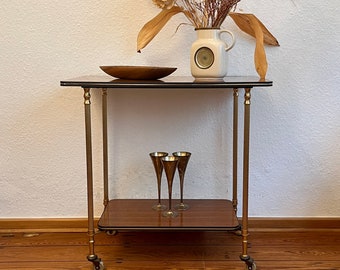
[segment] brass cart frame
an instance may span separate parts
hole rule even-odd
[[[256,77],[225,77],[223,81],[211,82],[196,82],[190,77],[169,77],[161,81],[142,81],[112,80],[111,77],[81,77],[76,79],[61,81],[61,86],[71,86],[84,88],[85,124],[86,146],[87,180],[88,218],[89,253],[87,258],[93,265],[95,270],[104,269],[103,261],[96,255],[94,241],[95,236],[93,190],[93,182],[91,112],[91,89],[102,89],[103,162],[104,194],[104,202],[105,209],[98,224],[99,229],[108,232],[119,230],[232,230],[241,232],[242,242],[242,253],[239,258],[245,262],[246,269],[255,270],[256,266],[253,259],[248,253],[248,214],[249,174],[249,154],[250,120],[251,90],[255,87],[268,87],[273,85],[272,81],[260,80]],[[109,200],[108,175],[108,143],[107,120],[107,99],[108,89],[168,89],[194,90],[198,91],[202,89],[230,91],[232,88],[233,94],[233,183],[232,201],[222,200],[190,200],[193,209],[198,206],[207,210],[206,215],[216,215],[216,222],[209,220],[212,224],[205,221],[192,220],[189,211],[172,223],[164,222],[164,218],[148,216],[144,223],[135,222],[134,218],[115,210],[121,206],[135,208],[138,204],[137,211],[148,211],[151,202],[147,200]],[[238,116],[239,89],[244,89],[244,120],[243,163],[242,220],[240,225],[236,216],[238,201],[237,195],[238,169]]]

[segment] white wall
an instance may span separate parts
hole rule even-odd
[[[102,74],[99,65],[154,65],[179,67],[174,75],[189,75],[189,48],[196,35],[191,27],[183,26],[174,35],[177,25],[187,20],[178,14],[140,55],[135,52],[137,35],[140,28],[159,11],[150,1],[118,0],[66,0],[3,1],[0,7],[0,77],[1,95],[0,118],[0,218],[29,217],[82,217],[87,215],[86,198],[83,105],[82,89],[59,87],[60,80],[88,74]],[[268,78],[274,81],[274,87],[254,90],[252,103],[250,216],[317,217],[340,217],[340,121],[339,96],[340,70],[339,0],[329,0],[326,4],[319,1],[285,0],[242,0],[238,7],[241,11],[255,13],[279,40],[282,47],[266,49],[269,63]],[[209,93],[205,91],[192,93],[155,91],[143,92],[122,90],[116,93],[110,93],[110,160],[111,196],[126,198],[147,198],[156,196],[154,171],[147,153],[157,150],[172,151],[185,148],[193,153],[187,172],[185,191],[188,198],[223,198],[230,193],[231,163],[231,124],[227,120],[231,119],[231,93]],[[222,27],[235,31],[238,41],[230,56],[230,75],[256,75],[253,65],[254,41],[236,28],[229,18]],[[94,131],[94,163],[96,216],[102,211],[101,131]],[[100,94],[93,91],[93,128],[100,128]],[[171,110],[178,105],[178,111]]]

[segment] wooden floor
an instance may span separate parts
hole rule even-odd
[[[241,249],[241,238],[233,233],[219,232],[121,232],[114,236],[109,236],[104,233],[96,234],[96,252],[104,262],[106,269],[191,269],[228,270],[245,269],[245,264],[239,260]],[[255,259],[258,269],[262,270],[285,269],[300,269],[331,270],[340,269],[340,230],[318,230],[308,231],[253,231],[250,236],[249,253]],[[88,239],[86,233],[15,233],[13,234],[0,234],[0,269],[25,269],[29,270],[52,269],[93,269],[93,265],[86,261],[88,250],[87,243]]]

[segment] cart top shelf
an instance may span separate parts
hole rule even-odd
[[[189,76],[185,77],[171,76],[158,80],[126,80],[118,79],[108,76],[85,76],[72,79],[60,81],[60,86],[70,86],[86,88],[126,88],[135,89],[139,88],[146,89],[160,88],[177,89],[199,89],[206,88],[217,89],[240,88],[267,87],[272,86],[273,82],[269,80],[263,80],[254,76],[228,76],[221,80],[213,81],[209,80],[203,81],[197,81],[192,77]]]

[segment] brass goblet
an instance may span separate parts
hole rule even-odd
[[[152,160],[155,170],[157,179],[158,193],[158,203],[152,207],[152,209],[158,211],[162,211],[166,209],[166,206],[163,204],[161,204],[161,180],[162,176],[163,166],[161,159],[169,154],[165,152],[153,152],[149,154]]]
[[[191,153],[190,152],[180,151],[178,152],[174,152],[173,155],[174,156],[179,158],[178,165],[177,165],[180,181],[180,203],[175,206],[176,209],[179,210],[184,211],[188,209],[189,207],[189,205],[184,203],[183,199],[184,179],[186,168],[191,155]]]
[[[173,180],[179,159],[177,157],[171,156],[166,156],[161,159],[163,164],[164,169],[167,179],[168,184],[169,202],[169,209],[163,212],[163,216],[166,217],[172,218],[177,216],[179,214],[178,213],[172,210],[172,190]]]

